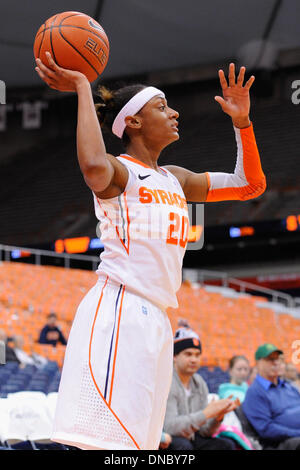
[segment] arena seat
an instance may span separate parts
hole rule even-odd
[[[203,345],[202,366],[220,367],[224,372],[227,368],[229,359],[235,354],[245,354],[254,365],[254,354],[257,347],[264,342],[273,342],[286,352],[290,351],[291,345],[295,338],[300,336],[300,319],[295,317],[286,309],[282,307],[282,313],[277,305],[275,310],[265,297],[238,293],[230,289],[213,286],[183,283],[178,293],[179,308],[167,310],[174,332],[180,318],[185,318],[200,336]],[[48,266],[37,266],[21,263],[3,262],[0,266],[0,328],[5,330],[7,335],[12,336],[18,332],[25,337],[24,350],[30,354],[38,354],[57,364],[61,369],[65,352],[65,346],[59,344],[55,347],[37,343],[39,332],[46,322],[47,315],[53,310],[57,313],[59,325],[67,339],[78,304],[85,294],[96,283],[97,277],[94,272]],[[51,387],[51,391],[57,391],[59,376],[52,375],[53,382],[44,380],[44,387]],[[5,371],[5,377],[11,368],[15,370],[18,366],[12,363]]]

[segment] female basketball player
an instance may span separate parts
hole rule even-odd
[[[101,223],[101,238],[105,247],[97,273],[100,278],[80,303],[69,336],[58,397],[53,440],[86,449],[158,449],[172,373],[173,336],[166,312],[167,307],[177,307],[176,291],[180,288],[182,262],[187,242],[188,221],[187,200],[201,202],[235,199],[244,200],[259,196],[265,190],[265,181],[249,115],[250,104],[249,91],[254,79],[253,75],[244,85],[245,67],[241,68],[236,80],[234,64],[230,64],[228,83],[222,70],[219,74],[223,95],[215,98],[222,108],[232,118],[237,144],[237,160],[234,173],[212,173],[198,174],[177,166],[158,167],[158,158],[165,147],[178,139],[178,112],[169,107],[164,93],[154,87],[136,86],[126,87],[113,93],[100,89],[104,107],[96,106],[106,124],[125,143],[126,153],[115,157],[106,152],[89,82],[81,73],[60,68],[48,53],[49,67],[37,59],[36,72],[52,89],[74,92],[78,95],[77,149],[79,165],[84,178],[93,194],[96,215]],[[220,412],[231,406],[230,400],[220,402]]]

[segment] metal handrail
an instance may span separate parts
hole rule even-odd
[[[197,270],[197,279],[200,284],[204,284],[205,277],[209,278],[213,278],[215,280],[221,280],[223,287],[229,287],[230,284],[234,284],[239,286],[241,292],[246,292],[246,290],[255,291],[260,292],[272,298],[272,301],[276,301],[283,300],[286,302],[288,308],[294,308],[298,304],[300,300],[299,298],[295,299],[291,295],[265,287],[261,287],[261,286],[234,278],[230,277],[228,273],[219,271],[201,270]]]
[[[300,304],[300,298],[293,298],[291,295],[244,281],[235,278],[229,277],[228,273],[220,271],[206,270],[197,270],[197,279],[200,284],[204,284],[205,277],[212,278],[216,280],[221,279],[223,287],[229,287],[229,284],[235,284],[239,286],[241,292],[245,292],[247,290],[260,292],[269,296],[276,301],[283,299],[287,304],[288,308],[293,308]],[[64,267],[69,268],[70,266],[70,259],[75,259],[80,260],[91,261],[93,266],[94,271],[100,261],[99,257],[87,255],[82,255],[66,253],[59,253],[48,250],[44,250],[31,248],[13,246],[0,244],[0,261],[2,258],[2,250],[5,254],[5,260],[9,260],[6,254],[15,250],[25,251],[35,255],[35,264],[40,265],[41,260],[41,256],[57,257],[64,258]]]
[[[35,249],[33,248],[20,247],[5,245],[0,244],[0,261],[2,258],[2,250],[5,254],[17,250],[31,253],[31,254],[35,255],[35,264],[40,265],[40,256],[59,257],[65,259],[64,263],[64,267],[69,268],[70,266],[70,259],[75,259],[80,260],[91,261],[93,265],[93,269],[96,268],[100,261],[99,257],[87,255],[81,255],[66,253],[59,253],[48,250]],[[5,260],[8,261],[8,259],[5,255]]]

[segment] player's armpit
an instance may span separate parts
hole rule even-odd
[[[83,173],[84,178],[86,183],[96,196],[102,198],[102,197],[107,198],[114,197],[122,193],[125,189],[128,179],[128,169],[117,159],[113,155],[107,154],[106,157],[106,164],[103,168],[102,166],[91,168]]]

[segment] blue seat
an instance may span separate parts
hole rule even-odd
[[[42,381],[48,383],[51,379],[52,378],[48,375],[44,373],[36,373],[32,376],[31,380],[34,381]]]
[[[31,375],[35,373],[38,370],[36,366],[28,364],[23,368],[19,370],[21,371],[18,372],[20,372]]]
[[[21,388],[19,384],[14,384],[8,385],[10,384],[6,384],[2,386],[1,387],[1,394],[14,393],[21,391],[22,391],[22,386]]]
[[[15,444],[10,445],[10,448],[13,450],[34,450],[34,448],[30,441],[22,441]]]
[[[10,361],[12,362],[7,362],[6,364],[2,366],[5,370],[16,371],[18,368],[19,370],[19,364],[18,362]]]
[[[12,374],[8,371],[6,371],[1,373],[0,374],[0,383],[5,383],[9,378]]]
[[[40,370],[44,371],[48,371],[55,372],[59,371],[59,367],[57,363],[54,361],[50,361]]]
[[[28,379],[25,377],[12,376],[7,380],[6,385],[18,385],[22,387],[23,387],[28,384]]]
[[[56,384],[51,384],[48,386],[47,393],[58,392],[59,386],[59,384],[58,384],[54,383]]]

